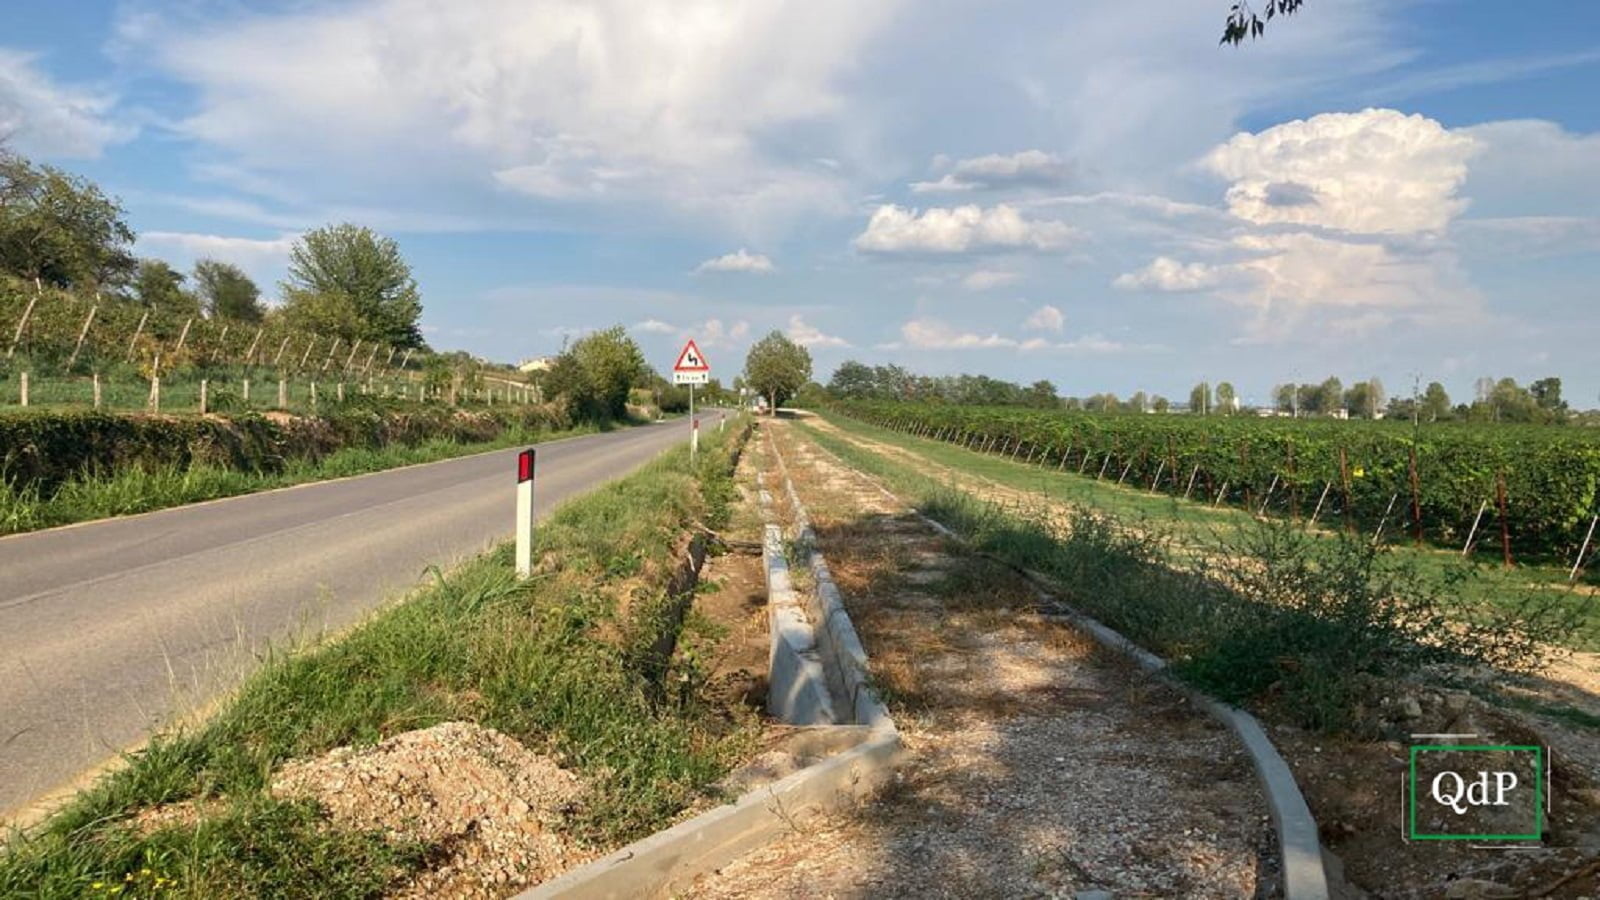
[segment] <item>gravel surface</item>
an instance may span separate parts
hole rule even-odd
[[[1013,574],[949,546],[863,479],[778,424],[780,444],[872,662],[872,676],[887,697],[910,757],[894,787],[854,815],[834,817],[736,861],[687,892],[695,897],[1068,897],[1097,887],[1121,896],[1270,897],[1277,883],[1275,845],[1268,817],[1247,758],[1225,730],[1178,695],[1102,652],[1087,638],[1028,613],[1030,592]]]
[[[288,763],[277,773],[271,789],[278,796],[308,796],[317,800],[336,824],[351,828],[380,830],[397,837],[443,844],[449,856],[400,890],[395,897],[501,897],[522,886],[537,883],[594,856],[564,836],[568,817],[582,798],[584,787],[578,777],[547,757],[531,752],[505,734],[469,723],[453,722],[399,735],[367,748],[338,748],[319,758]]]

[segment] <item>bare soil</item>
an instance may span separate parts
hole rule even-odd
[[[871,678],[889,703],[909,753],[896,784],[876,802],[853,814],[826,818],[707,877],[687,892],[695,897],[978,897],[1059,896],[1098,887],[1122,896],[1247,897],[1270,895],[1277,883],[1275,841],[1248,759],[1226,731],[1171,690],[1101,652],[1086,637],[1031,613],[1032,591],[1013,573],[950,545],[862,478],[777,424],[775,432],[871,661]]]
[[[1552,708],[1600,717],[1600,654],[1552,651],[1547,665],[1533,676],[1494,672],[1452,673],[1473,690],[1439,691],[1416,684],[1395,684],[1383,741],[1340,740],[1281,726],[1272,728],[1272,738],[1291,765],[1322,830],[1323,842],[1341,858],[1349,881],[1379,897],[1600,898],[1600,736],[1600,728],[1549,712]],[[1550,749],[1553,794],[1547,834],[1542,842],[1516,850],[1482,850],[1476,842],[1410,842],[1404,837],[1403,793],[1410,744],[1439,741],[1411,736],[1427,734],[1474,734],[1473,743],[1542,745]],[[1065,519],[1067,504],[946,466],[912,450],[848,433],[819,418],[809,416],[807,424],[889,459],[908,464],[976,497],[1006,506],[1045,511],[1052,521]]]

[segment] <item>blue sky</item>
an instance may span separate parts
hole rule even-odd
[[[821,379],[845,358],[1055,383],[1066,394],[1145,391],[1180,397],[1200,378],[1233,380],[1245,397],[1263,401],[1276,381],[1380,377],[1394,394],[1437,379],[1463,400],[1478,376],[1562,377],[1575,403],[1600,405],[1600,4],[1455,0],[1313,0],[1253,46],[1217,48],[1226,0],[676,2],[516,0],[10,2],[0,40],[0,128],[22,152],[92,176],[124,200],[144,253],[186,266],[202,255],[232,260],[273,286],[295,235],[323,223],[354,220],[399,239],[423,289],[430,342],[508,361],[555,351],[567,336],[622,322],[663,368],[684,336],[696,336],[720,376],[735,375],[750,341],[777,328],[810,345]]]

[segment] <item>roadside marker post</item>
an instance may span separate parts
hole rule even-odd
[[[517,471],[516,518],[516,574],[519,579],[526,579],[532,575],[532,555],[534,484],[536,464],[536,450],[530,448],[519,452]]]

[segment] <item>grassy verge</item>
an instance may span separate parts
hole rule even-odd
[[[830,413],[825,420],[848,434],[908,450],[939,464],[1020,491],[1026,491],[1049,503],[1097,511],[1118,520],[1157,531],[1178,550],[1194,554],[1248,540],[1261,529],[1255,516],[1241,510],[1149,492],[1138,487],[1115,484],[1117,472],[1100,481],[1092,465],[1085,476],[1016,461],[994,454],[982,454],[948,443],[898,432]],[[1577,587],[1588,596],[1576,596],[1565,565],[1525,564],[1506,570],[1489,554],[1466,560],[1457,552],[1406,543],[1386,545],[1387,558],[1403,562],[1432,584],[1459,599],[1463,607],[1497,606],[1511,611],[1528,604],[1530,592],[1545,595],[1547,603],[1567,605],[1579,611],[1586,621],[1573,631],[1571,644],[1575,649],[1600,650],[1600,602],[1588,584]],[[1302,530],[1308,540],[1321,541],[1332,547],[1348,541],[1339,533],[1321,530]]]
[[[1216,696],[1261,710],[1275,719],[1325,731],[1364,734],[1378,728],[1378,704],[1397,678],[1421,675],[1441,664],[1481,663],[1521,669],[1537,662],[1541,644],[1577,628],[1571,604],[1550,604],[1542,594],[1526,594],[1520,604],[1482,609],[1463,617],[1460,595],[1403,557],[1358,539],[1314,536],[1284,523],[1257,522],[1217,539],[1212,552],[1195,554],[1175,549],[1173,538],[1142,521],[1135,528],[1106,510],[1074,509],[1065,523],[1030,509],[1005,509],[947,485],[908,464],[871,451],[838,436],[803,426],[811,439],[853,467],[884,480],[890,488],[985,551],[1011,564],[1040,572],[1056,583],[1067,601],[1172,662],[1176,674]]]
[[[351,476],[605,430],[613,426],[588,425],[558,431],[514,426],[491,441],[464,443],[438,437],[415,445],[393,445],[377,449],[354,447],[339,450],[319,460],[293,460],[279,472],[253,472],[202,464],[185,468],[127,469],[102,477],[81,478],[66,482],[47,497],[34,488],[13,489],[0,482],[0,536],[110,517],[135,514],[192,503],[318,481]]]
[[[501,546],[332,642],[272,656],[208,722],[192,731],[162,735],[29,834],[14,834],[0,853],[0,896],[91,897],[102,886],[133,885],[132,893],[170,892],[180,896],[374,896],[425,865],[435,848],[390,842],[380,835],[335,829],[306,804],[276,799],[266,792],[272,773],[282,762],[455,719],[476,722],[511,735],[535,750],[556,754],[587,777],[594,788],[570,824],[576,835],[605,846],[648,833],[704,793],[753,744],[755,721],[741,710],[718,707],[692,692],[661,690],[662,683],[697,683],[675,671],[679,662],[648,659],[640,648],[660,647],[661,628],[678,628],[678,618],[662,614],[680,540],[693,525],[722,526],[734,495],[730,461],[741,431],[731,427],[725,435],[707,435],[697,466],[677,447],[637,473],[563,506],[537,531],[537,572],[528,582],[514,579],[510,546]],[[132,823],[139,810],[190,800],[207,801],[199,823],[167,825],[147,833]]]

